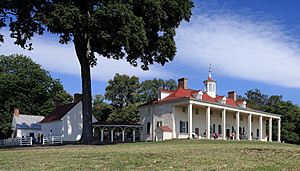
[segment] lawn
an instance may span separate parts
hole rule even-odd
[[[92,145],[88,146],[82,145],[72,145],[45,147],[32,147],[12,149],[0,149],[0,170],[273,170],[300,170],[300,147],[295,145],[263,142],[230,141],[186,140],[174,140],[163,142],[145,142],[125,144],[109,145]]]

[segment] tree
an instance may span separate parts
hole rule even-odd
[[[134,104],[128,104],[128,105],[121,108],[114,108],[113,112],[110,114],[107,120],[109,122],[118,122],[135,123],[139,121],[138,108],[138,104],[136,103]]]
[[[58,80],[51,78],[50,74],[39,65],[35,63],[28,57],[20,55],[16,55],[6,56],[0,55],[0,111],[1,115],[0,119],[1,129],[1,133],[6,136],[10,134],[8,130],[11,125],[11,118],[14,108],[20,108],[21,112],[25,114],[38,115],[44,116],[48,114],[53,110],[54,106],[54,102],[59,101],[65,103],[72,101],[72,96],[67,93],[63,88],[62,84]]]
[[[249,90],[245,93],[246,97],[245,96],[248,106],[249,106],[253,109],[259,110],[263,110],[264,111],[268,100],[268,96],[264,94],[261,93],[260,90],[256,89],[252,89],[254,90]]]
[[[106,90],[105,97],[106,99],[111,101],[112,102],[112,106],[119,108],[126,106],[130,104],[134,104],[138,102],[140,97],[139,90],[140,89],[139,78],[134,76],[122,75],[121,75],[117,73],[114,77],[114,78],[108,81],[108,85],[105,90]]]
[[[157,100],[158,98],[159,89],[171,90],[175,90],[177,88],[177,84],[175,80],[169,79],[171,80],[164,80],[155,78],[151,80],[146,80],[141,83],[141,102],[144,103],[154,100]]]
[[[189,21],[193,4],[191,0],[130,0],[126,1],[116,0],[71,0],[67,1],[59,0],[40,0],[36,1],[28,0],[0,0],[0,28],[9,24],[11,35],[15,40],[15,44],[19,45],[23,48],[31,50],[32,48],[31,38],[36,34],[43,35],[45,29],[50,33],[59,35],[61,44],[72,42],[74,43],[76,54],[81,67],[83,102],[83,128],[82,143],[91,143],[92,139],[92,119],[91,115],[92,107],[90,66],[96,65],[96,54],[109,58],[118,60],[124,58],[132,65],[136,66],[140,63],[142,69],[147,70],[150,64],[158,63],[163,65],[174,58],[176,50],[174,38],[176,29],[182,20]],[[0,41],[3,41],[3,35],[0,34]]]
[[[93,99],[93,107],[92,111],[94,116],[100,121],[106,121],[111,113],[112,113],[113,109],[113,107],[105,102],[104,101],[104,96],[100,95],[95,95]]]

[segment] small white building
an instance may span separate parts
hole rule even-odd
[[[44,136],[62,136],[64,142],[75,142],[80,140],[81,138],[83,125],[82,104],[81,99],[81,95],[79,94],[75,94],[74,97],[74,103],[59,106],[42,120],[41,123],[42,132]],[[98,122],[96,118],[92,115],[92,122]]]
[[[37,140],[39,135],[41,135],[41,126],[39,122],[45,118],[42,116],[27,115],[21,114],[18,108],[17,107],[14,111],[14,114],[12,122],[12,126],[13,132],[12,136],[13,138],[20,137],[31,137]]]
[[[172,129],[171,129],[167,126],[161,126],[157,127],[155,131],[156,133],[156,141],[160,141],[169,140],[173,138],[172,135]]]
[[[266,127],[269,126],[268,130],[272,130],[272,123],[275,121],[278,125],[278,141],[280,141],[281,121],[281,115],[254,110],[248,107],[246,101],[238,100],[237,97],[236,92],[233,91],[229,92],[227,97],[217,95],[217,86],[216,81],[212,79],[211,71],[209,71],[208,79],[204,81],[204,91],[191,89],[187,88],[187,78],[178,79],[178,88],[172,91],[160,89],[159,99],[153,102],[143,105],[139,108],[140,120],[140,124],[143,125],[141,136],[145,141],[149,141],[169,139],[169,134],[165,134],[161,127],[168,127],[172,132],[172,139],[200,138],[213,139],[211,138],[222,139],[242,139],[249,140],[272,141],[272,131],[267,131]]]

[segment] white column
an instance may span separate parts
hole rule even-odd
[[[269,141],[272,141],[272,118],[269,118]]]
[[[176,128],[175,115],[176,109],[174,104],[173,108],[172,112],[173,110],[172,115],[172,121],[173,125],[172,132],[173,135],[171,136],[174,138],[176,138]]]
[[[133,130],[133,142],[135,142],[135,127]]]
[[[252,138],[251,134],[252,132],[252,114],[248,114],[248,140],[250,140],[251,142]]]
[[[206,109],[206,138],[209,139],[210,139],[210,109],[209,105]]]
[[[190,102],[188,105],[188,138],[191,139],[192,139],[192,105]]]
[[[111,130],[111,142],[113,142],[114,135],[113,134],[113,127]]]
[[[236,140],[237,140],[241,139],[239,138],[240,132],[239,133],[240,121],[240,113],[238,112],[236,112]]]
[[[262,125],[263,119],[261,114],[259,117],[259,139],[261,142],[263,138],[261,137],[263,137],[262,134],[263,133],[262,129]]]
[[[279,119],[278,122],[278,142],[281,142],[281,119]]]
[[[125,138],[124,139],[125,135],[125,128],[123,128],[122,131],[122,142],[124,142]]]
[[[104,127],[103,129],[102,127],[101,132],[100,138],[101,136],[100,141],[103,142],[104,140]]]
[[[223,140],[226,140],[226,111],[224,108],[222,111],[222,128],[223,126],[222,132],[222,136]]]

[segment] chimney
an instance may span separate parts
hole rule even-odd
[[[54,103],[54,107],[55,109],[62,105],[62,101],[60,100],[55,100]]]
[[[74,95],[74,102],[77,103],[80,101],[82,101],[82,94],[76,93]]]
[[[237,99],[237,93],[234,91],[230,91],[232,92],[228,92],[228,98],[231,98],[235,100]]]
[[[20,112],[19,108],[14,108],[14,114],[17,118],[19,116]]]
[[[178,88],[188,89],[186,88],[188,88],[187,85],[187,80],[189,79],[185,78],[182,78],[178,79]]]

